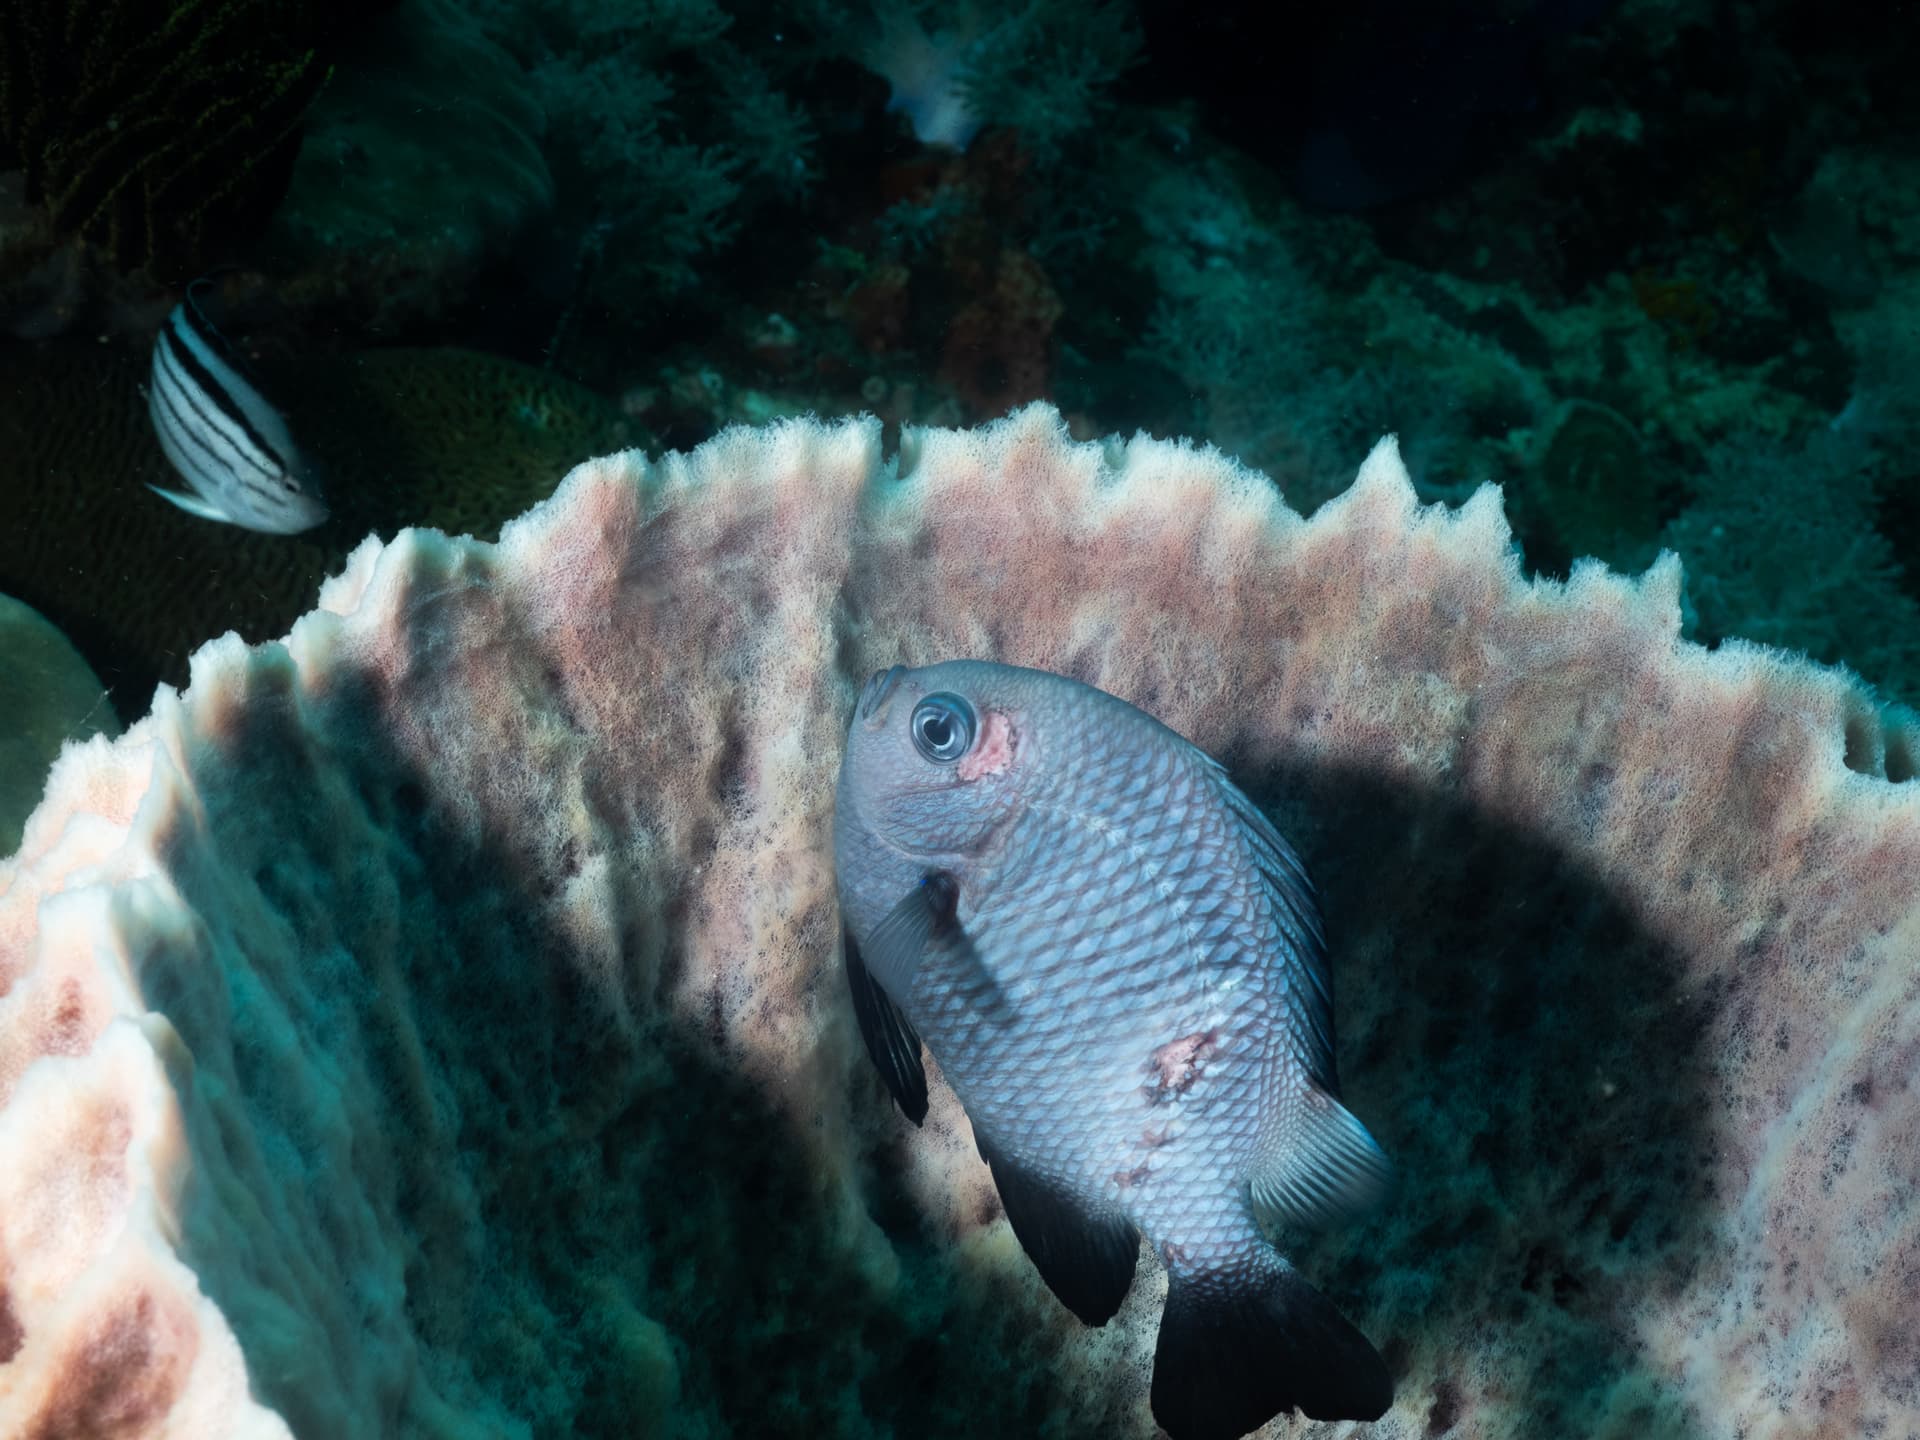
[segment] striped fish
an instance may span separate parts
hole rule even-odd
[[[283,418],[243,373],[239,361],[196,304],[195,291],[205,281],[195,281],[163,325],[155,342],[148,397],[150,415],[165,456],[194,492],[186,494],[151,485],[147,487],[192,515],[266,533],[293,534],[312,528],[328,518],[311,464],[299,453]]]

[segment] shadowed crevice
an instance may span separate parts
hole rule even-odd
[[[1341,1231],[1281,1239],[1302,1270],[1378,1343],[1400,1377],[1411,1367],[1441,1430],[1491,1421],[1476,1414],[1488,1364],[1507,1391],[1492,1403],[1539,1433],[1636,1435],[1681,1440],[1696,1429],[1663,1376],[1648,1370],[1632,1347],[1630,1310],[1645,1299],[1677,1293],[1710,1245],[1716,1203],[1705,1175],[1711,1144],[1704,1122],[1716,1105],[1699,1043],[1712,999],[1686,987],[1686,959],[1646,932],[1604,882],[1542,837],[1486,817],[1443,793],[1415,792],[1352,773],[1281,768],[1236,776],[1304,854],[1322,895],[1332,954],[1339,1068],[1346,1100],[1394,1159],[1399,1185],[1377,1212]],[[1489,1341],[1511,1339],[1492,1359]]]

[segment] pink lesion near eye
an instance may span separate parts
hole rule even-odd
[[[1015,746],[1015,737],[1011,721],[1003,712],[988,710],[982,715],[980,732],[974,745],[959,763],[958,772],[961,780],[970,781],[1003,773],[1012,763]]]

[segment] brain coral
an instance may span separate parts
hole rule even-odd
[[[1148,707],[1216,753],[1298,841],[1326,892],[1348,1096],[1401,1166],[1400,1192],[1364,1225],[1295,1246],[1300,1266],[1384,1347],[1399,1395],[1375,1436],[1859,1436],[1920,1428],[1920,1342],[1910,1321],[1919,1262],[1920,808],[1913,738],[1843,674],[1738,645],[1711,654],[1678,639],[1678,566],[1631,581],[1583,564],[1566,584],[1522,580],[1495,491],[1455,511],[1419,509],[1390,442],[1309,523],[1219,454],[1149,439],[1078,445],[1038,406],[978,432],[908,431],[896,465],[871,421],[732,430],[688,455],[591,461],[492,544],[417,531],[363,544],[281,644],[212,643],[127,735],[68,749],[0,884],[0,1433],[156,1435],[1148,1435],[1144,1385],[1159,1288],[1150,1264],[1113,1325],[1085,1331],[1044,1293],[1009,1235],[951,1094],[938,1084],[926,1130],[908,1135],[861,1058],[838,972],[827,823],[842,728],[859,680],[879,665],[969,653],[1069,671]]]

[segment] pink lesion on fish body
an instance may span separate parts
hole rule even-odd
[[[980,730],[975,743],[958,765],[958,774],[962,780],[969,781],[1004,773],[1013,761],[1016,738],[1009,716],[997,710],[986,710],[982,716]]]
[[[1155,1154],[1174,1140],[1174,1127],[1170,1125],[1156,1127],[1150,1124],[1142,1128],[1134,1146],[1115,1158],[1134,1162],[1130,1165],[1124,1164],[1110,1173],[1110,1181],[1120,1191],[1141,1189],[1152,1180],[1157,1170],[1153,1162]]]
[[[1209,1030],[1188,1035],[1162,1045],[1151,1052],[1148,1062],[1149,1080],[1145,1088],[1150,1103],[1161,1104],[1189,1091],[1202,1075],[1206,1065],[1218,1051],[1218,1031]]]

